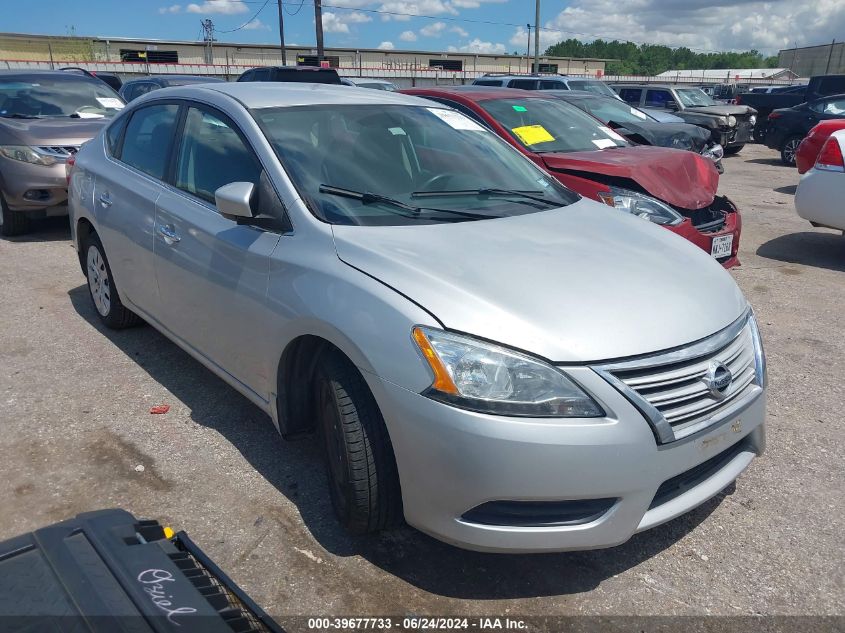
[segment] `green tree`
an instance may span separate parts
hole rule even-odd
[[[611,59],[606,65],[606,74],[653,75],[658,74],[667,70],[682,69],[772,68],[777,66],[777,57],[764,57],[759,51],[698,53],[686,47],[671,48],[661,45],[646,44],[638,45],[631,42],[596,40],[587,43],[571,38],[552,45],[544,53],[549,56]]]

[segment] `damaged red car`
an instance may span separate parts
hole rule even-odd
[[[684,237],[709,253],[727,268],[737,265],[741,220],[736,206],[726,197],[716,195],[719,175],[712,162],[693,152],[659,147],[634,145],[593,117],[568,103],[543,97],[542,93],[510,89],[472,87],[407,89],[402,92],[430,99],[454,108],[491,129],[551,174],[564,185],[580,194],[654,222]]]

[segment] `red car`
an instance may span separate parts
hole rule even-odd
[[[648,219],[684,237],[708,252],[727,268],[737,265],[741,222],[739,211],[728,198],[716,195],[719,177],[713,162],[693,152],[659,147],[633,145],[601,122],[574,106],[559,100],[544,98],[541,92],[468,86],[449,88],[420,88],[401,91],[450,106],[490,128],[551,174],[564,185],[582,195]]]
[[[795,157],[796,165],[800,174],[804,174],[815,165],[819,153],[825,142],[833,132],[840,130],[845,129],[845,119],[833,119],[820,122],[811,129],[807,135],[801,142],[796,151]]]

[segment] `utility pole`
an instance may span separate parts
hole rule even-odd
[[[284,26],[283,11],[282,0],[278,0],[278,16],[279,24],[280,46],[282,66],[286,66],[286,51],[284,35]]]
[[[534,73],[539,73],[539,52],[540,38],[539,40],[540,32],[540,0],[536,0],[535,27],[535,40],[534,63]]]
[[[526,62],[527,70],[530,75],[531,71],[530,68],[531,64],[531,52],[530,54],[531,48],[531,25],[526,23],[527,33],[527,41]]]
[[[316,37],[318,64],[323,61],[324,55],[323,33],[321,0],[314,0],[315,17]]]
[[[203,19],[201,23],[203,31],[203,39],[205,47],[204,55],[206,64],[214,64],[213,52],[214,32],[214,26],[211,19]]]
[[[833,49],[835,45],[836,41],[834,38],[829,49],[829,53],[826,66],[825,74],[826,76],[829,72],[829,71],[831,60]]]

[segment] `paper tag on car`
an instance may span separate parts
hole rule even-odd
[[[600,149],[612,148],[617,147],[616,143],[610,139],[593,139],[592,143]]]
[[[612,138],[619,141],[625,141],[625,139],[611,128],[601,125],[599,129]]]
[[[125,104],[121,100],[117,98],[101,97],[96,97],[96,99],[104,108],[113,109],[122,109]]]
[[[512,131],[524,144],[529,146],[556,140],[542,125],[531,125],[513,128]]]
[[[453,128],[457,130],[484,131],[483,127],[468,117],[458,112],[439,108],[428,108],[429,111]]]

